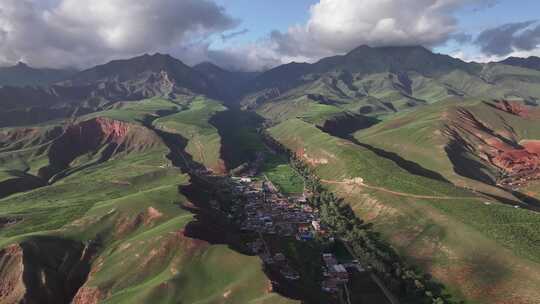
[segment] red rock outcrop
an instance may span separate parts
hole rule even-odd
[[[97,304],[100,300],[102,296],[100,290],[97,288],[87,287],[83,287],[79,289],[72,302],[72,304]]]
[[[19,303],[23,298],[26,292],[26,288],[23,279],[24,266],[23,263],[23,253],[22,248],[18,245],[11,245],[0,251],[0,303],[9,304]]]
[[[525,141],[518,142],[518,137],[512,129],[502,117],[500,121],[490,123],[498,123],[498,130],[488,124],[480,120],[471,112],[464,108],[458,108],[457,111],[449,115],[451,123],[447,125],[446,133],[454,142],[458,142],[460,146],[487,163],[492,167],[497,168],[500,173],[497,182],[499,185],[513,188],[525,185],[532,180],[540,179],[540,141]],[[506,112],[523,117],[528,117],[530,112],[521,104],[504,101],[497,103],[497,108]]]
[[[121,121],[100,117],[69,125],[64,131],[51,145],[48,154],[50,161],[50,165],[39,170],[39,176],[45,179],[48,179],[57,173],[69,167],[74,160],[83,155],[90,155],[95,157],[100,161],[105,161],[121,153],[138,152],[162,144],[161,139],[150,130],[142,126]]]
[[[528,107],[519,102],[503,100],[496,103],[496,107],[501,110],[511,114],[523,117],[528,117],[529,113],[529,111]]]
[[[86,280],[91,262],[98,251],[94,243],[85,244],[52,237],[36,237],[17,244],[10,245],[0,251],[0,303],[4,304],[27,303],[69,303]]]
[[[90,146],[96,146],[106,139],[111,142],[120,143],[127,135],[130,129],[130,124],[123,122],[99,117],[94,119],[89,120],[70,126],[66,129],[65,136],[70,137],[73,141],[78,142],[81,146],[85,145]]]
[[[522,149],[499,150],[495,154],[491,159],[493,164],[510,174],[517,174],[530,171],[538,170],[540,163],[540,157],[537,153],[532,153],[523,147]]]

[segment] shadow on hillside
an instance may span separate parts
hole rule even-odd
[[[16,193],[29,191],[35,189],[45,186],[47,183],[42,179],[33,175],[25,173],[14,175],[14,177],[0,182],[0,199],[11,195]]]
[[[451,183],[440,174],[436,172],[423,167],[417,163],[405,159],[396,153],[383,150],[364,143],[359,142],[357,139],[351,139],[352,142],[369,150],[381,157],[388,159],[392,161],[400,167],[405,170],[411,174],[417,175],[447,183]]]
[[[220,154],[221,158],[225,163],[227,170],[232,170],[247,162],[255,160],[257,153],[260,149],[262,143],[258,137],[257,130],[263,126],[264,119],[254,112],[249,112],[234,108],[217,113],[210,119],[210,123],[217,129],[221,139],[221,147]]]
[[[77,241],[63,239],[51,236],[32,236],[19,244],[23,254],[22,267],[24,270],[22,276],[26,290],[22,303],[71,303],[81,286],[85,283],[90,272],[91,264],[99,249],[99,242],[82,243]]]
[[[387,151],[361,142],[352,135],[353,132],[349,133],[339,132],[334,129],[336,128],[328,128],[320,127],[319,126],[320,130],[333,136],[338,137],[351,142],[368,150],[383,158],[390,160],[400,167],[408,172],[408,173],[428,178],[447,183],[451,183],[440,174],[436,172],[423,167],[417,163],[405,159],[396,153]],[[357,128],[354,132],[359,130]]]
[[[191,182],[188,186],[179,186],[180,193],[186,197],[192,205],[189,206],[185,205],[182,208],[194,214],[195,219],[186,225],[184,229],[184,235],[191,238],[205,241],[213,245],[226,245],[230,249],[243,255],[254,256],[250,251],[246,244],[250,237],[239,230],[237,226],[227,220],[226,215],[217,209],[212,207],[210,202],[216,198],[218,189],[213,187],[215,181],[210,182],[204,179],[193,176]],[[311,299],[306,301],[309,296],[300,294],[291,282],[286,280],[279,272],[263,264],[262,269],[268,279],[272,284],[272,291],[288,298],[301,301],[301,303],[319,303]]]
[[[497,183],[495,178],[489,174],[491,168],[489,168],[465,149],[466,143],[461,137],[455,137],[445,148],[446,153],[453,166],[454,172],[461,176],[481,182],[507,192],[511,194],[524,204],[526,209],[538,212],[540,212],[540,200],[519,191],[499,186]],[[508,205],[515,206],[519,202],[487,193],[481,193],[500,202]]]
[[[179,135],[168,133],[154,128],[150,123],[146,123],[148,127],[158,134],[169,148],[170,152],[167,156],[175,166],[190,175],[190,184],[178,186],[179,193],[185,196],[191,204],[181,206],[181,208],[194,214],[194,220],[187,224],[184,229],[184,235],[190,238],[204,241],[214,245],[224,245],[236,252],[245,255],[253,256],[246,244],[246,238],[234,224],[229,221],[225,213],[212,206],[212,201],[217,201],[221,196],[219,192],[224,190],[219,186],[225,177],[206,175],[206,167],[198,163],[184,150],[187,144],[186,140]],[[272,291],[291,299],[299,300],[303,303],[319,303],[304,300],[305,296],[297,294],[294,288],[286,288],[290,285],[279,273],[272,270],[263,265],[263,270],[272,285]],[[229,203],[221,201],[219,203]]]
[[[214,198],[216,190],[206,182],[196,177],[192,177],[190,185],[184,186],[179,186],[180,193],[186,197],[192,205],[190,206],[185,205],[181,208],[195,214],[195,219],[186,226],[184,230],[184,234],[191,238],[202,240],[214,245],[228,245],[230,249],[234,250],[243,254],[248,254],[248,250],[242,245],[242,241],[234,226],[228,222],[225,216],[219,211],[211,206],[211,202]]]

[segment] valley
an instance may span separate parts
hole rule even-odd
[[[53,81],[48,87],[0,87],[0,303],[317,303],[474,303],[538,303],[540,278],[540,132],[538,127],[540,71],[510,62],[482,64],[468,63],[418,47],[375,48],[360,47],[344,55],[327,58],[312,64],[291,63],[262,73],[230,72],[208,63],[190,67],[168,55],[156,54],[115,61]]]

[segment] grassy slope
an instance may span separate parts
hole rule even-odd
[[[538,283],[539,264],[540,260],[538,238],[540,217],[536,214],[496,204],[486,206],[482,200],[470,199],[436,200],[410,197],[343,184],[330,185],[350,201],[356,212],[363,217],[375,221],[379,230],[402,252],[418,265],[422,266],[448,285],[453,294],[462,295],[473,303],[502,303],[510,299],[528,301],[539,295],[533,285]],[[316,163],[316,171],[324,179],[339,180],[360,176],[368,185],[382,187],[389,190],[418,195],[449,196],[474,196],[447,184],[412,175],[399,168],[393,163],[349,142],[329,136],[313,126],[294,118],[270,129],[272,135],[293,150],[304,148],[310,159]],[[421,132],[410,146],[429,147],[432,143],[424,142],[426,134],[433,133],[422,121],[414,124]],[[411,133],[405,128],[400,128],[400,119],[388,120],[388,131]],[[492,291],[495,280],[500,290]],[[429,114],[425,119],[430,121]],[[458,271],[453,270],[459,265]]]
[[[358,177],[362,177],[368,185],[383,187],[393,191],[397,191],[420,195],[457,196],[471,196],[471,194],[449,184],[410,174],[400,168],[391,161],[380,157],[368,150],[341,139],[336,138],[325,133],[314,126],[298,119],[291,119],[270,129],[271,134],[295,151],[303,149],[311,161],[322,164],[317,167],[317,172],[326,178],[338,181]]]
[[[288,163],[288,160],[284,157],[277,155],[272,154],[268,154],[267,158],[262,168],[262,172],[272,183],[278,187],[281,192],[287,195],[302,194],[304,189],[303,179],[301,177],[298,173],[294,171]]]
[[[181,101],[175,102],[166,99],[158,98],[153,98],[135,102],[128,102],[117,104],[111,109],[100,112],[93,113],[82,117],[81,120],[89,119],[95,117],[105,117],[117,120],[134,123],[138,123],[143,121],[150,116],[158,116],[159,113],[166,112],[177,112],[183,110],[183,105]]]
[[[21,218],[20,223],[1,229],[0,234],[0,247],[38,236],[51,235],[84,242],[95,239],[98,234],[103,239],[98,256],[92,266],[92,275],[82,288],[86,290],[99,290],[106,303],[210,303],[289,303],[294,302],[267,291],[268,282],[258,258],[245,256],[222,245],[213,245],[183,236],[182,229],[189,223],[195,220],[194,215],[180,206],[188,200],[178,193],[178,184],[188,184],[188,176],[170,166],[166,156],[169,150],[163,145],[125,155],[121,155],[104,163],[81,170],[49,186],[10,196],[0,201],[0,217]],[[168,103],[161,101],[151,104],[132,103],[129,107],[138,111],[127,113],[113,111],[97,115],[135,122],[159,110],[161,106],[170,107]],[[161,214],[155,218],[149,217],[149,207]],[[200,104],[199,111],[205,111],[204,105]],[[169,118],[168,123],[174,123],[174,118]],[[214,111],[214,106],[208,112]]]
[[[222,170],[223,162],[220,155],[221,147],[221,139],[217,129],[209,123],[210,120],[216,113],[227,110],[224,106],[217,102],[202,97],[198,97],[192,101],[187,110],[155,120],[154,125],[158,128],[167,132],[179,134],[188,140],[186,151],[193,156],[194,160],[208,167],[218,171]]]
[[[395,152],[404,158],[415,162],[428,169],[438,172],[454,183],[460,185],[466,185],[484,192],[504,197],[509,196],[499,189],[456,174],[452,164],[445,151],[448,140],[441,132],[442,128],[447,124],[450,114],[454,112],[458,106],[470,111],[477,119],[497,132],[503,134],[508,133],[508,126],[512,126],[512,131],[516,133],[517,141],[528,139],[540,139],[540,131],[533,119],[526,119],[497,110],[476,99],[460,102],[453,100],[428,106],[413,112],[402,113],[387,117],[383,122],[368,129],[358,131],[353,135],[357,140],[387,151]]]
[[[356,133],[355,137],[360,141],[388,151],[394,151],[403,157],[410,160],[419,162],[422,166],[442,174],[449,179],[455,177],[450,161],[446,158],[436,157],[431,156],[445,154],[444,150],[445,140],[441,135],[440,128],[443,122],[441,119],[445,112],[447,104],[439,103],[413,112],[402,113],[385,117],[384,121],[368,129],[362,130]]]

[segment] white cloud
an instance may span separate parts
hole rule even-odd
[[[49,66],[62,67],[71,66],[86,67],[112,59],[121,58],[158,51],[170,53],[191,65],[208,59],[227,68],[250,70],[258,70],[293,61],[314,61],[322,57],[344,53],[360,45],[366,44],[372,46],[416,45],[437,46],[451,39],[463,41],[472,39],[460,33],[455,15],[460,9],[469,8],[474,9],[493,4],[497,0],[320,0],[309,9],[309,19],[306,23],[292,26],[284,32],[274,31],[267,37],[254,42],[237,46],[230,46],[220,50],[211,49],[212,39],[224,39],[245,33],[245,30],[225,34],[228,30],[236,29],[239,22],[230,16],[212,0],[0,0],[0,64],[11,64],[21,60],[36,66]]]
[[[156,51],[179,50],[190,47],[195,43],[203,44],[210,35],[234,28],[239,22],[226,14],[224,9],[210,0],[66,0],[49,1],[46,5],[40,0],[0,0],[0,63],[11,63],[22,60],[38,66],[86,66],[102,62],[109,59]]]
[[[319,0],[319,2],[311,6],[309,20],[304,24],[292,26],[285,32],[273,31],[266,40],[253,44],[223,50],[220,55],[238,59],[231,62],[238,68],[259,68],[295,61],[314,61],[323,57],[345,53],[361,45],[380,46],[421,45],[428,47],[439,45],[449,40],[464,40],[463,33],[459,37],[458,19],[453,15],[460,10],[467,8],[474,10],[495,4],[495,0]]]
[[[304,25],[292,27],[285,33],[274,33],[273,37],[280,47],[279,52],[295,56],[302,55],[310,57],[319,57],[331,54],[346,52],[360,45],[366,44],[372,46],[418,45],[431,46],[439,44],[449,39],[458,30],[457,20],[454,16],[455,12],[469,5],[484,5],[494,2],[487,0],[321,0],[310,8],[310,20]]]

